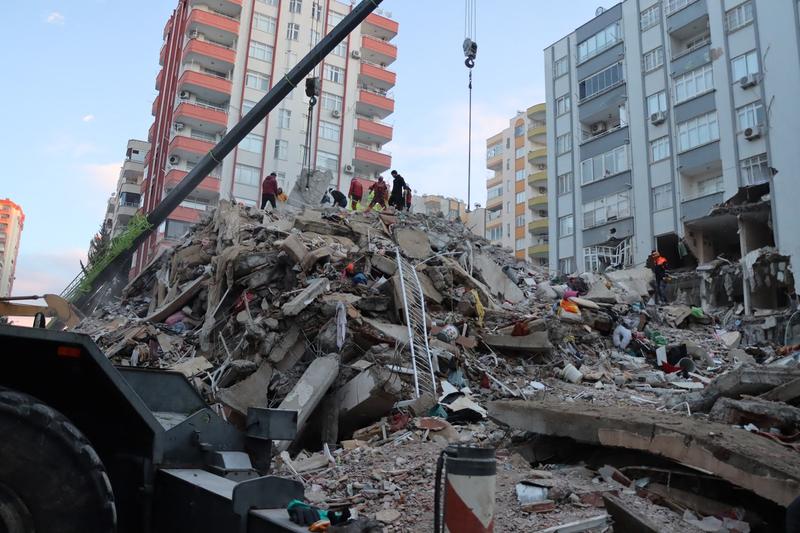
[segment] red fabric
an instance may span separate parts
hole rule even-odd
[[[353,197],[361,198],[363,195],[363,188],[362,184],[358,181],[352,179],[350,186],[348,196]]]
[[[262,187],[262,195],[277,195],[278,187],[277,177],[269,175],[263,180]]]

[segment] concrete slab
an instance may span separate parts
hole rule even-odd
[[[285,239],[281,245],[281,250],[285,251],[294,263],[301,263],[309,252],[308,248],[306,246],[297,236],[292,234]]]
[[[506,300],[512,303],[518,303],[524,300],[524,294],[510,279],[502,270],[500,266],[489,257],[484,254],[474,254],[474,267],[484,281],[493,295],[503,300]]]
[[[387,323],[376,320],[363,317],[362,320],[371,326],[386,337],[387,337],[401,344],[407,344],[409,340],[407,327],[404,325],[400,325]]]
[[[396,228],[394,231],[394,238],[400,249],[402,254],[409,258],[419,260],[426,259],[433,254],[427,234],[423,231],[407,228]]]
[[[255,372],[243,380],[228,388],[221,389],[218,394],[218,398],[221,402],[245,417],[248,407],[256,407],[267,408],[267,396],[268,388],[273,372],[272,366],[268,362],[263,362]]]
[[[537,331],[525,336],[495,335],[488,335],[483,338],[483,342],[494,350],[505,354],[520,355],[548,355],[552,353],[553,347],[549,340],[547,331]]]
[[[284,316],[291,317],[296,316],[319,296],[330,288],[329,279],[323,278],[315,278],[303,291],[281,307]]]
[[[340,431],[347,432],[366,426],[386,415],[401,397],[402,388],[399,377],[382,367],[376,365],[365,370],[349,381],[336,393],[336,401],[339,407],[339,415]]]

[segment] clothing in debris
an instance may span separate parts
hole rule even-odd
[[[273,172],[264,178],[261,189],[261,205],[262,209],[266,209],[266,204],[270,203],[273,209],[276,208],[276,197],[279,190],[276,173]]]
[[[360,205],[363,195],[363,186],[359,180],[353,179],[350,184],[348,195],[350,199],[351,203],[351,209],[356,211],[358,203]]]

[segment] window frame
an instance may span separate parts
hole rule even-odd
[[[274,50],[273,46],[255,40],[251,40],[248,47],[248,57],[251,58],[267,62],[274,62]]]
[[[712,91],[715,89],[715,84],[712,63],[707,63],[674,78],[672,83],[674,96],[674,104],[676,105],[690,100]],[[704,86],[702,90],[697,90],[701,79]],[[689,91],[690,86],[695,90],[690,95]],[[683,97],[679,94],[681,90],[683,86]]]
[[[648,117],[655,113],[660,112],[667,112],[668,110],[667,94],[665,90],[660,91],[649,95],[646,99],[646,103],[648,111]],[[658,104],[658,108],[655,112],[651,108],[651,99],[653,99],[655,98]]]
[[[571,112],[571,94],[566,94],[556,99],[556,116],[561,116],[570,112]]]
[[[751,0],[747,0],[725,12],[725,29],[728,34],[732,33],[747,26],[748,25],[753,23],[754,19],[754,10]],[[743,20],[742,22],[737,21],[737,25],[733,26],[731,24],[731,15],[735,14]],[[749,8],[749,19],[745,19]]]
[[[568,56],[562,56],[554,61],[553,66],[553,76],[555,80],[569,73],[569,69]],[[559,67],[563,66],[563,72]]]
[[[255,12],[254,15],[253,24],[254,28],[269,34],[274,34],[277,30],[277,18],[263,13]]]
[[[281,139],[276,139],[274,145],[274,151],[273,155],[275,160],[284,161],[288,161],[288,141]]]
[[[319,125],[319,134],[320,138],[338,143],[341,139],[341,130],[340,125],[336,123],[323,120],[320,120]],[[329,136],[325,134],[328,132],[335,132],[335,135]]]
[[[561,196],[567,194],[573,193],[574,183],[574,173],[570,171],[557,176],[557,196]]]
[[[609,178],[621,173],[629,171],[631,163],[628,144],[623,144],[608,151],[582,161],[580,165],[581,175],[581,184],[582,186]],[[591,162],[590,168],[592,169],[591,179],[587,181],[584,176],[585,164]],[[624,154],[625,168],[617,168],[617,165],[620,160],[620,154]],[[614,165],[613,172],[608,173],[607,163],[610,157]],[[595,168],[598,164],[601,171],[601,177],[595,177]]]
[[[644,73],[649,73],[654,71],[660,68],[664,65],[665,58],[663,45],[659,45],[658,47],[654,48],[649,51],[644,53],[642,61],[642,66]],[[649,57],[656,57],[655,63],[648,67],[647,62]]]
[[[715,110],[692,118],[677,124],[676,128],[678,143],[678,154],[683,153],[708,144],[719,141],[719,123],[717,110]],[[701,140],[700,135],[704,126],[710,134],[706,140]],[[692,144],[692,123],[697,123],[694,126],[697,144]],[[684,146],[683,139],[685,138],[688,144]],[[701,122],[705,118],[705,125]],[[686,127],[686,132],[681,130]],[[713,116],[713,121],[709,119]]]
[[[237,162],[234,168],[234,177],[233,175],[234,182],[239,184],[256,187],[260,187],[261,177],[261,169],[258,167]],[[246,176],[244,173],[246,170]]]
[[[238,149],[259,155],[263,153],[264,136],[256,133],[251,132],[244,137],[238,146]],[[250,149],[255,148],[257,149]]]
[[[674,207],[674,202],[672,184],[671,182],[657,186],[652,187],[651,191],[653,210],[655,212],[666,210]],[[659,206],[659,199],[665,202]],[[667,201],[664,201],[665,197]]]
[[[661,6],[660,2],[645,9],[640,12],[640,31],[643,32],[659,24],[661,16]]]
[[[292,13],[296,13],[298,14],[302,12],[302,0],[290,0],[289,3],[289,12]]]
[[[562,155],[568,153],[572,151],[572,138],[571,131],[567,133],[563,134],[556,137],[556,155]]]
[[[577,46],[577,63],[581,64],[596,56],[606,50],[616,45],[624,40],[623,33],[623,27],[620,20],[616,20],[610,24],[581,42]],[[613,27],[615,28],[614,35],[614,40],[607,40],[609,31]],[[599,35],[603,35],[604,42],[599,46]],[[594,40],[594,46],[590,52],[589,48],[589,43]],[[585,53],[581,52],[584,47]]]
[[[325,64],[324,69],[323,75],[325,80],[340,85],[344,83],[345,69],[334,65],[329,64]]]
[[[569,214],[558,218],[558,228],[559,238],[564,237],[570,236],[574,235],[574,214]]]
[[[264,91],[268,91],[269,89],[271,80],[269,76],[253,70],[247,70],[245,77],[245,86],[249,88]],[[249,80],[250,78],[257,80],[259,86],[254,86],[249,84]],[[265,82],[263,87],[261,86],[262,82]]]
[[[612,89],[626,82],[622,59],[619,61],[606,67],[590,75],[579,81],[578,85],[579,93],[579,102],[583,102]],[[601,87],[601,82],[610,81],[602,79],[608,76],[612,76],[611,71],[618,71],[619,76],[617,80],[610,83],[606,84]],[[590,95],[588,88],[591,84],[591,89],[596,89]]]
[[[769,164],[769,160],[766,152],[739,160],[739,167],[742,174],[742,183],[747,186],[760,184],[769,182],[770,175]],[[754,179],[754,170],[757,168],[761,169],[759,173],[763,179],[759,180]]]
[[[649,144],[650,160],[651,164],[671,158],[671,144],[669,134],[661,137],[651,140]],[[659,156],[657,159],[656,150],[658,148],[662,148],[659,152]],[[663,150],[664,143],[666,143],[666,150]]]
[[[734,84],[739,83],[741,79],[752,75],[755,76],[760,75],[761,71],[760,59],[756,48],[745,53],[735,57],[730,60],[731,68],[731,77]],[[736,75],[737,63],[743,61],[745,72],[743,75]],[[755,63],[755,71],[751,71],[751,66],[750,62],[751,58]]]

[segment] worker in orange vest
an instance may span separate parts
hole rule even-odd
[[[351,180],[348,196],[351,202],[351,210],[356,211],[359,203],[361,203],[363,195],[363,185],[356,179]]]
[[[648,258],[646,265],[653,272],[655,280],[655,303],[666,303],[667,298],[666,295],[665,280],[667,272],[667,260],[657,250],[653,250]]]

